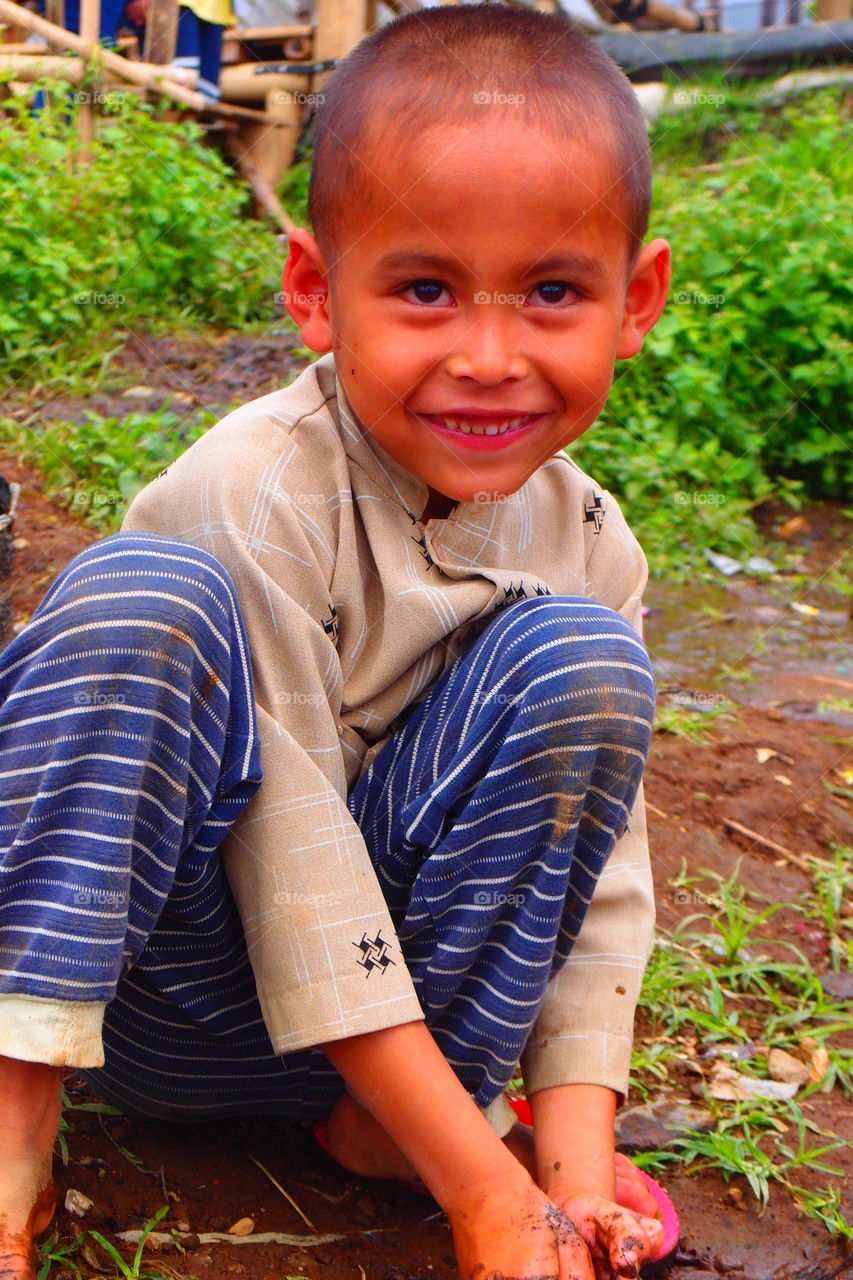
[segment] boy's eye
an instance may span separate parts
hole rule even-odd
[[[450,297],[448,290],[439,280],[423,279],[412,282],[403,292],[403,298],[423,304],[446,304]]]
[[[528,305],[543,305],[547,307],[556,307],[564,303],[570,304],[578,299],[579,295],[577,290],[565,281],[546,281],[535,286],[528,298]]]

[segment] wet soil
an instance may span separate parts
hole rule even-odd
[[[75,420],[86,411],[119,418],[134,410],[155,410],[167,403],[178,411],[200,406],[223,410],[272,391],[286,384],[306,363],[298,334],[287,322],[255,332],[191,333],[156,336],[144,330],[125,327],[125,337],[108,359],[106,370],[98,376],[97,385],[84,399],[60,389],[11,388],[2,395],[0,413],[36,424],[40,420]]]
[[[808,853],[826,857],[834,844],[853,845],[853,798],[844,771],[853,769],[853,632],[844,602],[778,581],[741,577],[680,587],[652,584],[648,596],[647,638],[665,703],[674,699],[695,716],[718,708],[721,694],[737,703],[733,717],[717,719],[710,737],[696,744],[663,732],[655,735],[645,778],[660,926],[670,931],[708,903],[673,884],[683,867],[727,876],[740,859],[740,884],[768,901],[798,902],[810,884],[798,860]],[[72,1112],[68,1165],[56,1164],[58,1210],[53,1229],[65,1243],[85,1224],[107,1235],[140,1228],[168,1199],[170,1214],[160,1229],[186,1224],[192,1232],[225,1231],[240,1218],[252,1217],[255,1232],[309,1233],[304,1221],[250,1157],[262,1162],[322,1234],[341,1233],[341,1239],[314,1246],[185,1242],[186,1253],[146,1251],[149,1268],[212,1280],[243,1275],[248,1280],[456,1280],[448,1221],[433,1201],[392,1183],[356,1179],[335,1165],[303,1127],[259,1120],[180,1126]],[[679,1210],[683,1230],[673,1280],[826,1280],[853,1270],[853,1257],[821,1225],[800,1215],[784,1189],[775,1186],[763,1216],[744,1179],[681,1170],[663,1178]],[[280,385],[295,360],[291,333],[271,337],[166,343],[128,345],[117,364],[126,383],[157,384],[159,396],[180,391],[210,405],[244,399]],[[0,472],[23,485],[16,526],[17,558],[10,582],[16,618],[27,618],[59,570],[98,534],[44,496],[38,474],[4,458]],[[829,1158],[844,1172],[838,1180],[848,1218],[853,1216],[853,1109],[837,1088],[803,1102],[805,1114],[849,1144]],[[815,513],[800,552],[816,583],[850,543],[850,527]],[[819,973],[827,970],[827,936],[818,923],[785,908],[767,922],[762,935],[797,943]],[[70,417],[86,408],[126,414],[129,402],[117,390],[89,400],[51,399],[48,411],[29,398],[16,411]],[[673,1102],[694,1100],[701,1083],[688,1053],[667,1082]],[[75,1258],[84,1274],[114,1273],[106,1255],[91,1245]],[[94,1206],[82,1220],[62,1208],[69,1187],[89,1195]],[[66,1082],[73,1102],[91,1098],[78,1076]],[[802,614],[791,601],[813,600],[821,614]],[[652,1029],[641,1015],[636,1035],[650,1038]],[[849,1030],[832,1041],[840,1047],[853,1045]]]

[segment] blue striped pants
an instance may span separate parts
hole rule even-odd
[[[130,1113],[186,1118],[259,1112],[307,1119],[327,1112],[345,1087],[319,1047],[277,1056],[264,1026],[241,926],[216,849],[262,781],[247,643],[233,585],[219,562],[193,546],[152,535],[118,534],[81,553],[61,574],[24,630],[0,657],[0,993],[108,1003],[103,1029],[105,1066],[87,1073],[99,1094]],[[347,804],[364,837],[430,1030],[468,1092],[484,1107],[508,1085],[552,974],[563,964],[578,934],[599,875],[628,820],[650,740],[654,687],[648,660],[638,636],[620,616],[592,600],[550,596],[519,602],[494,617],[422,701],[404,712],[396,731],[352,789]]]

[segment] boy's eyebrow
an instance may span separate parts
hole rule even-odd
[[[598,257],[581,251],[573,251],[536,260],[527,268],[521,272],[520,276],[543,275],[558,272],[569,274],[578,274],[595,279],[607,274],[604,264]],[[459,270],[461,260],[434,254],[404,251],[386,253],[378,262],[379,272],[445,272],[449,270]]]

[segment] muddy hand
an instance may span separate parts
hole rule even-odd
[[[526,1183],[515,1183],[510,1187],[499,1183],[486,1190],[478,1200],[468,1201],[465,1208],[449,1212],[461,1280],[596,1280],[588,1251],[573,1223],[531,1180]]]
[[[614,1276],[630,1278],[638,1276],[641,1264],[655,1257],[662,1240],[663,1230],[661,1223],[654,1218],[640,1215],[596,1194],[580,1190],[564,1196],[551,1195],[573,1222],[589,1250],[594,1265],[596,1280],[613,1280]]]

